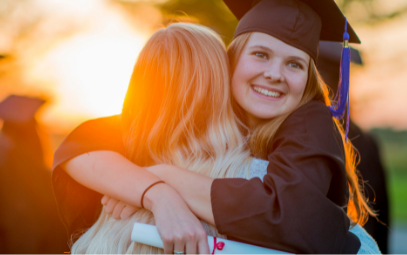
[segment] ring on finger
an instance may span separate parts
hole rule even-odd
[[[183,254],[186,252],[182,251],[178,251],[174,250],[174,252],[173,250],[174,254]]]

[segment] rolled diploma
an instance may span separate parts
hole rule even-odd
[[[215,253],[218,254],[290,254],[288,253],[272,249],[262,247],[239,242],[224,239],[220,238],[216,238],[217,243],[222,242],[225,244],[222,250],[216,250]],[[141,243],[155,247],[160,248],[164,248],[163,243],[161,239],[157,230],[156,226],[140,223],[135,223],[131,235],[131,241]],[[212,252],[214,247],[214,237],[208,235],[208,241],[210,252]]]

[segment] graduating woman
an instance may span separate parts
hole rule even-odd
[[[123,154],[121,135],[114,118],[91,121],[82,125],[69,136],[56,153],[54,168],[54,178],[55,192],[68,227],[92,223],[96,202],[101,196],[74,182],[66,173],[85,186],[125,202],[116,207],[123,208],[125,203],[140,206],[139,197],[135,197],[131,189],[140,191],[155,183],[153,176],[145,186],[136,184],[131,188],[122,184],[131,181],[123,169],[140,169],[137,165],[143,166],[167,183],[153,186],[146,194],[151,196],[151,206],[155,194],[166,194],[161,189],[171,186],[183,199],[194,214],[217,227],[218,231],[232,239],[281,250],[300,253],[356,253],[360,247],[360,240],[348,230],[352,220],[363,223],[364,215],[369,209],[364,201],[357,184],[350,143],[328,109],[330,104],[325,85],[319,78],[315,63],[319,39],[341,40],[345,19],[333,1],[309,1],[305,4],[296,0],[264,0],[257,4],[229,2],[229,6],[240,20],[234,40],[229,48],[229,55],[233,74],[231,87],[235,112],[239,117],[242,127],[248,127],[249,147],[254,156],[268,160],[268,167],[262,182],[259,178],[246,179],[214,179],[174,166],[142,161],[142,157],[132,164],[117,153],[99,150],[113,150]],[[204,251],[200,228],[190,229],[179,236],[167,238],[164,224],[186,225],[189,219],[169,222],[161,225],[166,252],[185,252]],[[93,194],[82,201],[71,202],[74,192]],[[125,144],[126,149],[143,145],[142,141],[130,140],[131,145]],[[186,215],[184,206],[174,208],[174,214]],[[359,42],[355,34],[349,27],[350,41]],[[102,131],[104,138],[90,134],[94,129]],[[208,94],[209,105],[217,94]],[[91,184],[96,172],[99,184]],[[111,190],[102,190],[101,186],[111,187]],[[364,235],[364,231],[356,233],[360,236]],[[345,213],[347,206],[349,218]],[[218,177],[228,177],[224,174]]]

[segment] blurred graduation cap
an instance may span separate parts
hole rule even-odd
[[[35,114],[40,107],[45,103],[45,100],[29,97],[23,96],[11,95],[0,103],[0,118],[6,122],[20,123],[24,123],[29,121],[34,118]]]
[[[317,64],[317,68],[323,79],[330,88],[335,92],[337,91],[339,80],[339,69],[341,61],[342,43],[322,41],[319,44],[319,52]],[[363,65],[363,62],[360,53],[357,49],[350,47],[351,55],[351,62],[359,65]]]
[[[319,40],[343,42],[344,24],[348,31],[348,41],[352,43],[360,43],[360,40],[351,26],[347,24],[346,20],[339,8],[333,0],[223,0],[239,21],[234,37],[244,33],[253,31],[266,33],[283,41],[288,44],[293,46],[306,52],[315,60],[317,60],[318,50]]]
[[[329,61],[337,63],[339,67],[341,57],[342,45],[341,43],[325,41],[320,41],[319,44],[319,52],[318,61]],[[351,62],[355,63],[356,64],[363,65],[362,59],[358,50],[354,48],[350,47],[351,51]]]

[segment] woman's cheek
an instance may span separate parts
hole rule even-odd
[[[295,97],[302,97],[303,93],[304,93],[307,81],[307,77],[301,76],[296,79],[294,79],[288,80],[288,84],[290,84],[289,88],[290,90],[290,94],[291,94]]]
[[[240,77],[234,77],[234,78],[232,81],[232,95],[238,104],[242,106],[244,103],[244,89],[241,83],[238,82],[238,78]]]
[[[244,56],[239,60],[238,65],[239,67],[240,65],[240,69],[241,75],[242,75],[249,79],[256,75],[259,71],[259,69],[261,65],[262,64],[257,61],[255,61],[252,57],[248,56]]]

